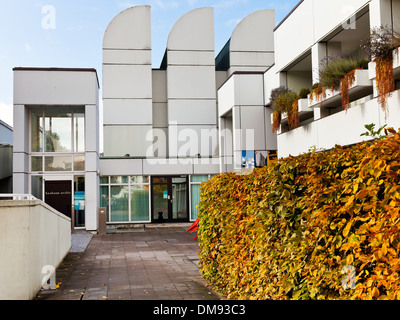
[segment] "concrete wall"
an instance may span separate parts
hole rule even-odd
[[[354,0],[350,3],[346,0],[325,1],[317,0],[304,0],[299,6],[275,31],[275,49],[276,67],[279,71],[283,69],[298,57],[305,53],[316,43],[320,41],[335,29],[339,27],[355,14],[354,13],[369,3],[369,0]]]
[[[274,48],[274,37],[273,30],[275,26],[275,10],[267,9],[262,9],[254,12],[246,17],[237,25],[232,34],[230,42],[230,68],[228,72],[229,75],[237,71],[264,71],[269,67],[273,65],[275,61]]]
[[[397,131],[400,127],[400,90],[397,90],[388,101],[389,108],[389,112],[386,118],[384,112],[378,104],[376,99],[371,100],[363,104],[353,107],[349,109],[321,119],[278,136],[278,154],[281,159],[290,155],[295,156],[304,153],[313,148],[329,150],[337,145],[349,145],[358,143],[368,139],[359,135],[367,131],[364,126],[368,124],[375,124],[377,129],[385,124],[389,127],[393,127]]]
[[[168,154],[171,158],[184,156],[193,157],[199,154],[205,157],[218,155],[217,146],[217,115],[216,92],[215,52],[214,29],[214,13],[213,8],[200,8],[191,11],[184,15],[175,23],[168,37],[167,50],[167,93],[168,115]],[[215,142],[209,149],[201,148],[203,141],[201,130],[206,130],[212,135]]]
[[[144,156],[150,144],[145,138],[152,127],[153,122],[152,85],[151,27],[151,11],[150,6],[136,6],[123,11],[111,21],[104,35],[103,46],[103,94],[104,152],[105,156],[123,156],[127,154],[134,156]]]
[[[5,123],[0,120],[0,144],[5,144],[12,145],[13,143],[13,131],[11,127]]]
[[[62,215],[40,201],[0,201],[0,284],[0,300],[32,300],[41,289],[43,276],[42,268],[48,264],[57,268],[71,248],[71,220]]]

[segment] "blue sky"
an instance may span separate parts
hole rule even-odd
[[[174,24],[182,15],[195,8],[211,6],[215,8],[215,45],[217,54],[231,36],[233,30],[239,21],[249,14],[257,10],[267,8],[276,10],[276,23],[280,22],[300,0],[278,0],[274,1],[264,0],[158,0],[49,0],[43,1],[29,0],[0,0],[0,119],[12,125],[13,81],[12,67],[59,67],[96,68],[101,82],[102,42],[104,32],[112,18],[126,8],[137,5],[152,5],[152,51],[154,68],[159,68],[166,46],[168,35]],[[47,8],[53,8],[55,12],[44,10]]]

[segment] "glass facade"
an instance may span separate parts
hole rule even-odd
[[[74,207],[74,217],[75,227],[85,227],[85,221],[85,111],[85,107],[58,106],[44,107],[34,107],[30,108],[30,187],[30,192],[37,198],[46,202],[44,191],[47,179],[46,177],[59,176],[61,180],[71,181],[74,190],[71,195],[71,200]]]
[[[113,176],[109,177],[100,177],[100,205],[107,209],[107,222],[113,223],[150,222],[149,210],[150,204],[150,186],[149,177],[135,176]]]
[[[150,180],[149,176],[112,176],[108,177],[100,177],[100,206],[106,208],[107,212],[107,223],[127,223],[159,221],[160,219],[167,220],[168,216],[169,197],[168,196],[168,178],[160,177],[154,177],[152,181],[152,194],[150,191]],[[187,204],[187,187],[186,178],[177,177],[172,179],[172,219],[178,219],[187,216],[190,209],[190,221],[196,220],[198,213],[197,206],[200,200],[200,191],[201,183],[210,179],[214,175],[199,175],[197,176],[191,176],[189,181],[190,191],[190,205]],[[150,211],[151,206],[150,197],[152,197],[153,211]]]

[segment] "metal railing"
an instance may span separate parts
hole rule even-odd
[[[0,200],[27,200],[25,201],[32,200],[38,200],[37,198],[29,194],[0,194]]]

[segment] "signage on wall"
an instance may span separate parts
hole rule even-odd
[[[242,168],[249,169],[253,169],[255,166],[255,152],[253,151],[242,151]]]
[[[168,199],[168,191],[166,190],[164,191],[163,192],[163,199]]]
[[[74,203],[74,208],[76,211],[85,210],[85,195],[84,191],[77,191],[75,192]]]

